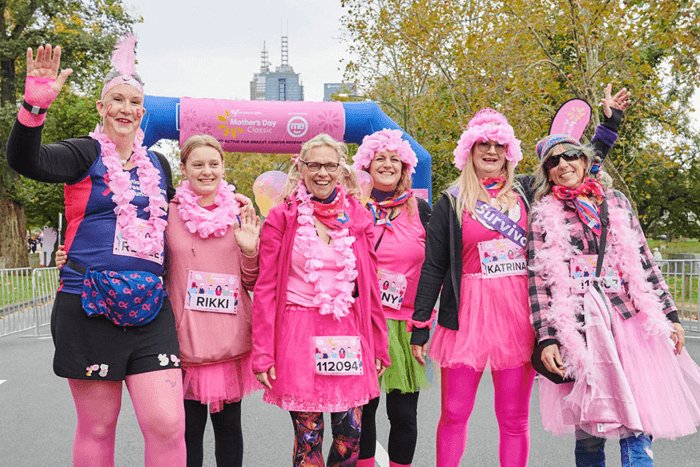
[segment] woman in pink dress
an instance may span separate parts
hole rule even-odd
[[[260,244],[260,273],[254,290],[253,325],[253,368],[259,381],[265,386],[264,400],[290,412],[295,432],[293,465],[322,466],[323,412],[331,412],[333,441],[327,465],[355,465],[358,455],[362,406],[379,395],[378,377],[389,364],[386,326],[379,296],[372,219],[357,199],[357,183],[345,162],[346,154],[345,145],[322,133],[306,142],[289,172],[282,203],[271,210],[263,225]],[[340,357],[339,348],[344,350],[344,357]]]

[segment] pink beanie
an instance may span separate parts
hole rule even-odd
[[[519,140],[515,138],[514,131],[504,115],[493,109],[489,108],[485,108],[476,113],[469,122],[467,128],[462,134],[458,144],[453,153],[454,157],[454,164],[459,170],[463,170],[470,155],[474,144],[487,141],[493,141],[506,146],[506,159],[516,165],[522,158],[522,154]]]
[[[417,156],[407,140],[402,139],[403,132],[401,130],[389,129],[384,129],[373,133],[364,137],[362,142],[353,158],[353,168],[360,170],[368,168],[371,162],[378,153],[388,151],[397,153],[402,163],[407,165],[411,169],[411,173],[415,173],[415,168],[418,162]]]

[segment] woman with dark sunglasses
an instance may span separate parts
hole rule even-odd
[[[528,246],[530,301],[536,337],[542,350],[541,361],[547,370],[569,381],[558,385],[544,378],[540,380],[540,404],[544,428],[557,434],[574,432],[576,436],[576,465],[605,466],[604,444],[607,438],[619,438],[622,466],[653,466],[652,438],[675,438],[693,433],[700,424],[700,370],[684,349],[684,334],[677,311],[660,271],[652,256],[635,213],[626,197],[618,191],[604,187],[594,176],[594,152],[568,135],[550,135],[537,143],[537,154],[542,159],[535,178],[535,204],[532,210]]]

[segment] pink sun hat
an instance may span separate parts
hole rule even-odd
[[[402,139],[403,132],[401,130],[389,129],[382,129],[364,137],[362,142],[353,158],[353,168],[359,170],[363,170],[369,167],[371,162],[378,153],[385,152],[396,152],[402,162],[410,167],[412,173],[414,173],[418,162],[417,156],[407,140]]]
[[[506,146],[506,159],[516,165],[522,159],[521,142],[515,136],[513,128],[508,122],[505,116],[496,110],[489,108],[484,108],[476,113],[469,122],[466,129],[462,134],[456,148],[453,153],[454,157],[454,164],[459,170],[463,170],[470,155],[474,144],[487,141],[493,141]]]

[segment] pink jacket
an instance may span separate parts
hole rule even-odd
[[[258,275],[258,256],[248,258],[242,254],[234,238],[233,228],[229,228],[225,236],[220,238],[212,237],[204,239],[187,231],[177,212],[177,202],[171,202],[166,233],[166,287],[174,312],[180,349],[180,357],[184,366],[190,366],[221,362],[241,357],[251,351],[251,318],[252,304],[249,293],[253,288]],[[185,302],[188,286],[189,270],[238,275],[240,279],[239,302],[236,315],[185,309]]]
[[[275,365],[276,353],[277,329],[286,307],[287,283],[288,273],[291,263],[293,242],[298,228],[297,213],[297,204],[293,202],[284,202],[271,210],[262,227],[260,246],[260,273],[254,289],[253,326],[253,370],[257,373],[266,371]],[[387,328],[377,286],[377,262],[374,250],[374,237],[372,229],[372,221],[368,213],[354,197],[348,196],[350,204],[349,215],[351,222],[349,227],[350,235],[357,238],[352,247],[356,258],[358,297],[355,298],[355,306],[363,318],[361,322],[361,331],[377,358],[387,367],[390,363],[388,348]]]

